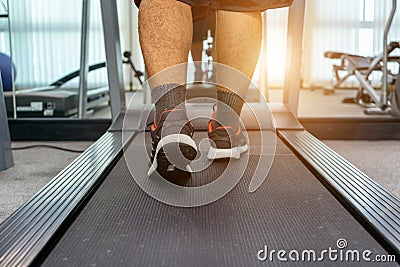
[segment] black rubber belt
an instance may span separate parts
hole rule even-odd
[[[242,179],[230,193],[220,200],[209,205],[197,208],[177,208],[163,204],[152,198],[142,191],[131,176],[123,157],[119,162],[43,263],[44,266],[233,266],[251,266],[268,264],[257,259],[257,252],[267,246],[269,250],[308,250],[337,249],[337,240],[344,239],[348,242],[348,249],[371,250],[374,254],[388,254],[325,188],[303,164],[280,142],[278,152],[269,175],[261,187],[253,194],[248,193],[248,186],[259,156],[253,155]],[[192,179],[213,174],[209,170],[195,175]],[[324,261],[324,265],[338,266],[339,262]],[[275,259],[269,264],[280,265],[287,265]],[[147,166],[137,166],[144,169],[143,173],[147,171]]]

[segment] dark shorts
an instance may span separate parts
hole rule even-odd
[[[211,30],[211,36],[215,36],[216,22],[216,13],[214,10],[210,9],[205,9],[207,10],[200,10],[196,12],[193,9],[193,42],[199,42],[204,40],[207,36],[208,30]]]
[[[236,11],[240,12],[261,11],[266,11],[264,10],[290,6],[294,0],[178,0],[187,4],[193,7],[207,7],[213,9],[219,10]],[[136,5],[139,7],[140,3],[140,0],[134,0]]]

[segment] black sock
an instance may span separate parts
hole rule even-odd
[[[239,126],[239,122],[238,118],[240,115],[242,108],[244,104],[244,100],[238,95],[232,91],[226,90],[222,90],[218,89],[217,92],[217,109],[215,119],[217,122],[223,126],[229,126],[234,127],[235,131],[238,126]]]
[[[186,91],[185,87],[177,84],[165,84],[167,85],[162,85],[155,88],[151,90],[152,99],[155,104],[156,111],[155,115],[158,120],[163,111],[167,110],[171,110],[175,108],[179,105],[185,102],[185,97]],[[184,105],[181,105],[182,107],[184,110]]]

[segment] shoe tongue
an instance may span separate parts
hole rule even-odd
[[[189,121],[185,111],[183,110],[173,110],[162,115],[163,123],[162,135],[165,136],[172,134],[176,134],[179,133],[183,134],[192,135],[193,134],[191,129],[190,128],[188,123]]]

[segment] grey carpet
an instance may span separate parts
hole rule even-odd
[[[344,157],[365,173],[371,178],[394,194],[400,197],[400,141],[330,141],[323,141],[326,144]]]
[[[79,154],[44,148],[34,148],[26,150],[18,150],[13,152],[15,164],[12,168],[0,172],[0,223],[40,189],[79,155]],[[55,145],[77,150],[85,150],[92,142],[47,142],[43,143],[21,142],[13,142],[13,147],[19,147],[38,144]]]

